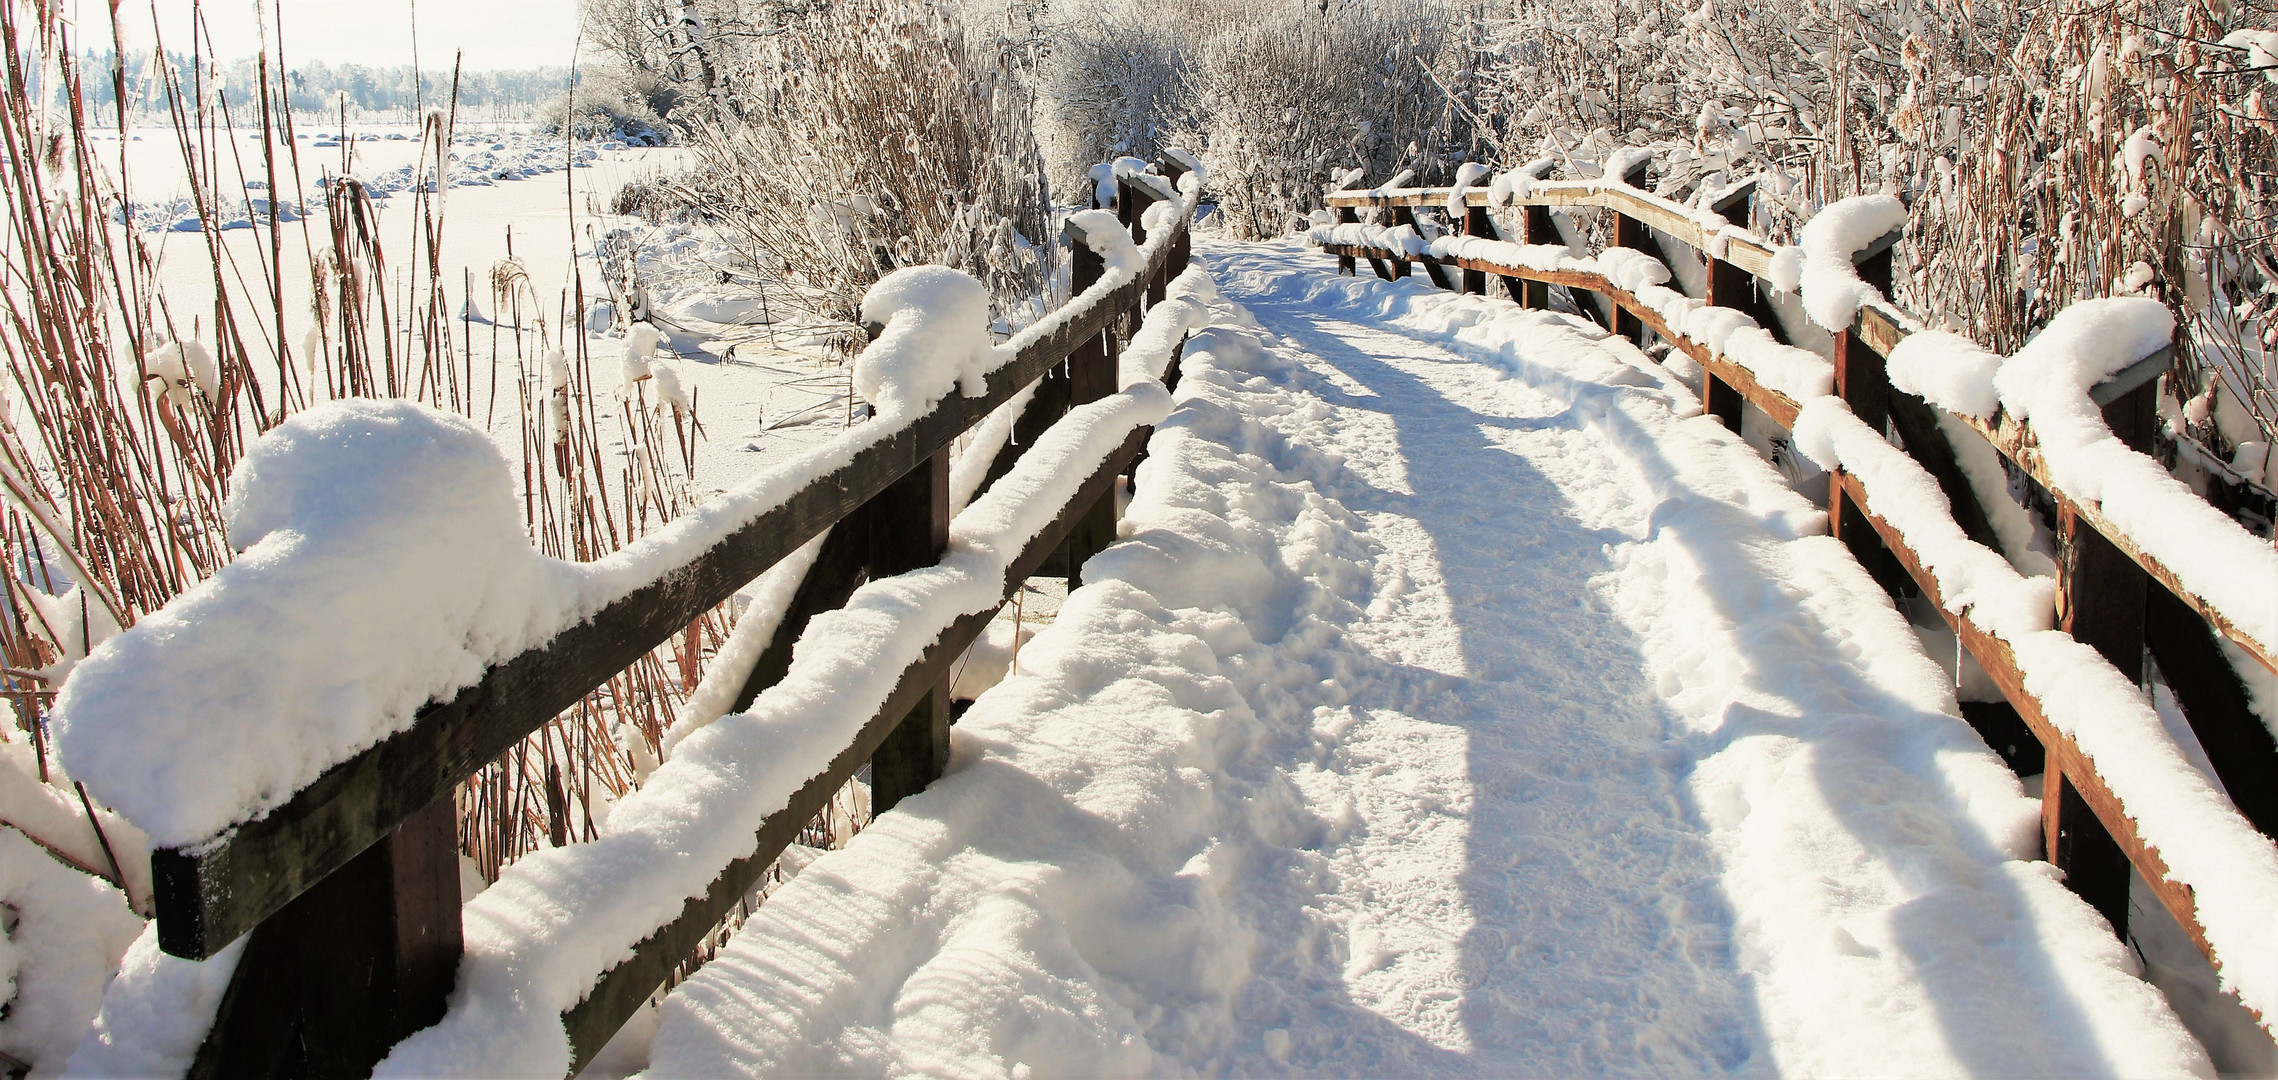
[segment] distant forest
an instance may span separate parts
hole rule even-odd
[[[453,101],[453,73],[448,69],[426,71],[415,80],[411,64],[380,67],[310,61],[294,64],[283,80],[294,113],[338,116],[344,106],[351,119],[383,117],[408,118],[423,109],[443,108]],[[567,66],[521,70],[467,71],[457,76],[456,99],[460,113],[495,118],[535,117],[559,103],[574,76]],[[128,54],[123,65],[131,121],[170,112],[170,92],[155,53]],[[250,118],[258,107],[259,70],[251,57],[206,68],[204,95],[210,105],[216,88],[233,116]],[[83,92],[93,120],[99,124],[115,116],[116,91],[106,74],[112,70],[115,53],[88,53],[82,61],[87,80]],[[169,57],[185,91],[192,90],[192,67],[188,56]]]

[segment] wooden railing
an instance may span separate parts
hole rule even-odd
[[[273,811],[204,848],[158,850],[153,856],[159,943],[171,955],[204,960],[251,932],[192,1072],[195,1076],[367,1073],[399,1039],[442,1018],[462,951],[455,787],[818,534],[830,533],[736,701],[740,710],[788,671],[792,646],[814,616],[842,605],[863,581],[934,565],[948,548],[950,447],[957,438],[1033,382],[1039,386],[987,478],[1003,476],[1016,455],[1070,408],[1115,392],[1117,348],[1190,258],[1183,214],[1140,274],[1100,295],[1103,260],[1077,236],[1072,290],[1085,303],[988,376],[985,396],[947,396],[928,415],[876,442],[679,567],[541,646],[492,667],[476,685],[422,709],[409,729],[332,768]],[[578,1071],[748,894],[771,863],[865,763],[872,767],[872,808],[880,813],[940,776],[948,757],[951,667],[996,612],[963,616],[912,665],[856,737],[759,829],[751,848],[563,1015]],[[1049,568],[1068,576],[1115,537],[1114,479],[1135,464],[1149,432],[1135,429],[1010,565],[1003,596],[1009,598],[1030,575]],[[1157,175],[1122,180],[1117,216],[1143,241],[1143,210],[1175,194],[1182,167],[1166,156]]]
[[[2028,477],[2053,504],[2059,557],[2058,625],[2140,686],[2147,682],[2146,653],[2156,662],[2237,811],[2265,836],[2278,836],[2278,743],[2251,710],[2247,689],[2221,652],[2225,641],[2266,669],[2278,670],[2273,644],[2243,632],[2091,503],[2074,500],[2055,483],[2028,424],[2003,414],[1990,421],[1958,416]],[[1938,606],[1968,652],[2001,689],[2005,703],[1963,703],[1964,715],[2021,776],[2042,776],[2044,850],[2071,888],[2125,933],[2131,865],[2214,963],[2221,963],[2201,926],[2192,887],[2172,878],[2157,846],[2096,766],[2027,687],[2010,645],[1967,612],[1947,610],[1938,582],[1897,528],[1873,510],[1873,495],[1857,476],[1835,469],[1828,496],[1831,529],[1889,592],[1916,590]],[[1451,233],[1529,244],[1567,244],[1553,215],[1577,207],[1610,215],[1609,246],[1636,249],[1667,262],[1663,243],[1695,250],[1708,271],[1696,300],[1744,312],[1783,345],[1790,341],[1770,302],[1772,248],[1757,237],[1704,229],[1691,210],[1643,191],[1642,168],[1618,181],[1536,182],[1508,203],[1508,228],[1494,220],[1488,189],[1471,189],[1449,213],[1450,188],[1333,192],[1327,200],[1342,223],[1360,223],[1359,211],[1373,208],[1389,228],[1420,225],[1418,214],[1446,214]],[[1783,429],[1794,427],[1803,403],[1762,383],[1755,372],[1669,326],[1657,310],[1599,272],[1537,268],[1323,239],[1347,274],[1365,259],[1382,278],[1405,278],[1415,262],[1438,288],[1484,294],[1492,277],[1521,306],[1548,308],[1553,286],[1571,290],[1578,311],[1642,345],[1656,336],[1700,365],[1703,410],[1738,431],[1743,402]],[[1939,484],[1963,533],[1997,553],[2001,547],[1931,403],[1891,387],[1885,360],[1918,322],[1885,302],[1870,302],[1832,340],[1835,392],[1874,432],[1887,434]],[[2091,392],[2116,436],[2137,451],[2151,451],[2159,377],[2173,361],[2173,345],[2145,357]],[[1895,231],[1854,255],[1859,277],[1889,296]],[[1742,186],[1712,208],[1722,218],[1743,218],[1753,191]]]

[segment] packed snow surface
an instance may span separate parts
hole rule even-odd
[[[1980,1074],[2206,1075],[2210,1065],[2102,922],[2035,861],[2037,805],[1960,719],[1950,682],[1881,592],[1768,464],[1630,346],[1577,319],[1424,287],[1297,270],[1301,248],[1204,249],[1224,292],[1250,313],[1198,332],[1188,344],[1175,412],[1156,429],[1118,545],[1086,564],[1083,587],[956,727],[951,773],[782,887],[718,957],[665,1000],[649,1074],[1271,1075]]]

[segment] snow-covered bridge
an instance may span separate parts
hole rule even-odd
[[[2210,955],[2246,1006],[2278,1004],[2278,853],[2251,822],[2269,739],[2237,751],[2210,707],[2172,724],[2097,650],[2099,584],[2147,573],[2211,648],[2267,660],[2278,557],[2235,526],[2171,543],[2172,494],[2136,483],[2104,420],[2168,328],[2124,301],[2008,361],[1926,334],[1890,360],[1893,381],[1947,414],[1931,430],[1993,435],[1978,458],[1932,451],[1868,373],[1899,334],[1852,263],[1880,230],[1871,205],[1784,253],[1694,224],[1615,215],[1616,247],[1597,254],[1487,239],[1488,197],[1537,222],[1604,189],[1354,194],[1404,220],[1325,227],[1317,244],[1205,245],[1182,275],[1184,221],[1199,188],[1127,176],[1125,221],[1153,238],[1137,249],[1100,216],[1080,220],[1099,285],[1048,325],[990,352],[972,295],[946,276],[890,278],[863,387],[881,417],[658,542],[590,567],[502,563],[524,622],[480,628],[472,676],[373,671],[412,703],[361,731],[300,733],[283,705],[261,750],[300,749],[240,786],[102,794],[158,823],[162,939],[130,958],[77,1065],[96,1071],[288,1063],[251,1035],[311,1009],[238,961],[336,930],[295,897],[380,850],[397,910],[375,949],[401,972],[448,977],[459,939],[404,914],[426,802],[488,748],[439,738],[416,761],[421,798],[393,794],[406,745],[551,679],[582,693],[551,632],[606,625],[624,605],[710,605],[740,566],[772,564],[773,616],[736,636],[773,685],[714,693],[724,717],[683,737],[595,840],[530,855],[470,903],[447,1010],[381,1022],[382,1073],[500,1075],[647,1067],[655,1075],[1651,1074],[2204,1074],[2215,1028],[2188,1029],[2169,1003]],[[2006,445],[2075,519],[2128,539],[2117,569],[2065,559],[2060,626],[2029,524],[1961,499]],[[950,663],[1051,548],[1080,582],[1050,627],[946,730]],[[866,759],[890,809],[839,850],[782,863],[788,876],[722,945],[712,936],[815,807]],[[149,619],[75,682],[69,724],[148,688],[183,659]],[[1746,254],[1837,333],[1831,360],[1772,329],[1770,290],[1735,289]],[[314,537],[222,576],[243,598],[296,574],[289,559],[363,555]],[[117,749],[119,776],[149,765],[128,722],[65,735]],[[699,568],[769,513],[787,530],[729,568]],[[1427,243],[1412,219],[1437,199],[1474,227]],[[202,614],[259,623],[273,612],[220,588]],[[1643,243],[1691,240],[1694,296],[1668,287],[1683,257]],[[1007,363],[1026,381],[1068,359],[1058,391],[1000,385]],[[1119,522],[1102,495],[1144,444]],[[906,440],[872,490],[845,471]],[[308,503],[248,500],[306,534]],[[1065,394],[1048,429],[1019,419],[1045,393]],[[288,674],[268,677],[284,701],[321,694]],[[2137,949],[2112,933],[2129,915],[2133,861]],[[466,625],[407,627],[458,645]],[[1391,280],[1339,273],[1368,258]],[[899,541],[905,516],[940,534]],[[692,951],[706,962],[660,993]],[[199,700],[147,721],[179,726]],[[878,499],[903,517],[852,516]]]
[[[1058,622],[1024,649],[1021,669],[962,717],[950,773],[774,895],[729,947],[666,1000],[649,1059],[658,1075],[995,1074],[1603,1075],[1779,1072],[1804,1075],[2159,1074],[2188,1070],[2200,1053],[2092,910],[2065,892],[2038,853],[2037,805],[1957,714],[1953,682],[1802,495],[1660,366],[1584,319],[1332,273],[1321,254],[1279,246],[1207,249],[1215,324],[1188,342],[1177,411],[1156,433],[1118,544],[1094,560]]]

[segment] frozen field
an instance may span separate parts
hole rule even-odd
[[[620,188],[685,166],[685,152],[604,142],[574,144],[515,130],[485,127],[457,132],[439,212],[441,281],[478,398],[499,401],[478,400],[474,415],[487,422],[510,461],[522,456],[512,388],[518,378],[543,379],[537,356],[548,343],[569,349],[565,328],[583,338],[596,396],[613,395],[621,380],[622,326],[613,324],[600,252],[613,232],[628,231],[659,314],[676,324],[667,343],[683,387],[693,395],[702,432],[694,438],[696,494],[721,491],[777,449],[804,447],[842,428],[848,419],[844,371],[834,352],[793,331],[747,324],[764,317],[750,290],[716,284],[716,246],[687,227],[654,228],[607,211]],[[427,259],[411,180],[424,147],[414,125],[302,131],[294,155],[279,155],[278,190],[304,189],[308,199],[281,199],[281,274],[272,269],[267,207],[231,186],[218,235],[234,296],[259,301],[238,311],[259,355],[273,350],[275,317],[267,302],[273,279],[282,282],[288,347],[296,348],[312,326],[309,261],[330,244],[319,194],[324,176],[355,176],[374,192],[393,287],[401,293],[412,252]],[[98,136],[94,152],[115,175],[122,157],[142,235],[159,257],[161,288],[180,338],[212,340],[213,261],[190,207],[182,150],[170,128]],[[258,136],[241,133],[208,149],[232,185],[243,171],[257,200],[268,185]],[[490,280],[511,254],[530,276],[524,304],[499,311]],[[615,430],[616,419],[603,412],[603,428]]]

